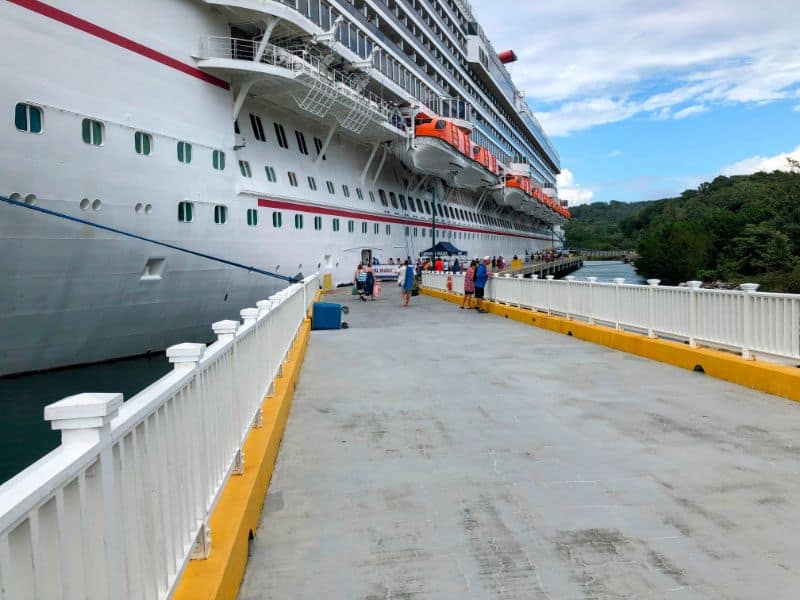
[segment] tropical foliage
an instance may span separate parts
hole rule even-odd
[[[617,202],[589,204],[571,209],[572,219],[566,230],[566,242],[570,248],[617,249],[636,249],[641,257],[637,262],[637,269],[642,276],[660,278],[664,283],[673,284],[692,279],[707,281],[721,280],[728,283],[757,282],[766,290],[800,292],[800,171],[799,167],[792,172],[757,173],[747,176],[719,177],[694,189],[684,191],[679,197],[648,202],[626,203]]]

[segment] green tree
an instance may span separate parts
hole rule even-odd
[[[640,240],[638,246],[639,259],[636,264],[638,272],[644,276],[660,278],[666,284],[675,284],[685,281],[695,279],[708,262],[708,256],[713,247],[711,235],[696,222],[683,220],[670,223],[660,224],[649,230]]]

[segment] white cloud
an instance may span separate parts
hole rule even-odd
[[[794,150],[769,157],[757,156],[750,157],[737,162],[722,169],[721,174],[728,176],[737,175],[745,175],[761,171],[770,172],[777,170],[789,171],[787,157],[800,161],[800,146],[797,146]]]
[[[612,158],[618,157],[623,155],[622,151],[618,149],[615,149],[610,152],[608,156]]]
[[[706,112],[709,110],[707,106],[701,105],[692,105],[681,110],[677,112],[672,117],[677,120],[683,119]]]
[[[515,80],[536,106],[544,105],[546,110],[537,113],[552,136],[564,135],[593,126],[621,121],[639,115],[663,120],[700,104],[710,110],[718,104],[767,102],[800,97],[800,50],[796,41],[796,25],[800,20],[800,3],[795,0],[763,0],[759,3],[724,0],[672,0],[667,3],[637,0],[562,0],[557,3],[504,0],[502,10],[497,10],[497,0],[471,0],[480,21],[498,50],[513,46],[521,61],[510,66]],[[682,116],[699,113],[696,108]]]
[[[557,177],[558,197],[561,199],[567,200],[570,206],[588,203],[592,200],[594,193],[591,189],[581,187],[579,184],[575,183],[574,176],[570,170],[565,168],[561,172]]]
[[[794,113],[795,112],[800,112],[800,105],[798,105],[793,108]]]

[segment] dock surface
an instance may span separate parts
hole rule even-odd
[[[796,598],[800,587],[800,536],[796,535],[800,488],[800,405],[687,371],[421,296],[402,309],[396,287],[386,284],[383,299],[363,304],[342,293],[331,298],[351,305],[348,330],[313,333],[257,536],[251,541],[250,558],[239,598],[273,599],[616,598]]]

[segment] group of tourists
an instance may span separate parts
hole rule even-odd
[[[469,266],[466,271],[464,281],[464,294],[460,309],[465,309],[476,308],[479,313],[484,313],[489,312],[483,309],[483,303],[485,288],[491,273],[490,268],[492,257],[487,256],[481,261],[475,259],[471,261]],[[472,305],[473,296],[477,305]]]
[[[495,268],[501,268],[502,257],[485,256],[482,260],[476,259],[471,260],[464,273],[464,295],[460,308],[465,309],[475,308],[479,313],[486,313],[483,307],[484,294],[487,283]],[[398,264],[397,284],[402,289],[403,307],[409,306],[411,296],[416,294],[420,284],[421,272],[432,270],[442,272],[446,270],[455,273],[462,273],[462,266],[457,257],[446,269],[442,257],[437,257],[432,263],[430,259],[423,260],[419,259],[415,265],[409,257],[404,261],[398,258],[396,263],[390,258],[389,264]],[[375,300],[380,294],[380,286],[376,279],[374,270],[370,264],[359,264],[355,274],[354,281],[356,292],[362,301]]]

